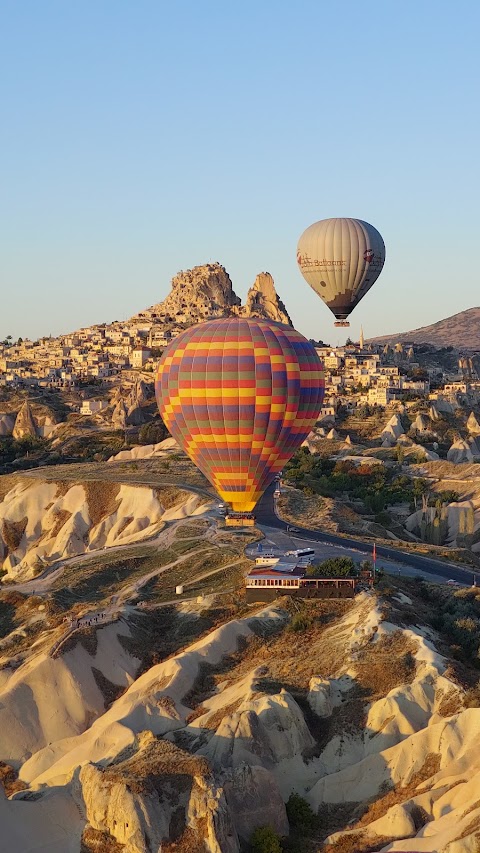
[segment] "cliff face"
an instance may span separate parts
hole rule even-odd
[[[237,316],[265,318],[290,325],[292,324],[285,306],[276,293],[273,278],[269,273],[260,273],[248,293],[245,306],[242,307],[240,298],[234,292],[232,282],[224,267],[217,263],[196,266],[190,270],[179,272],[172,280],[170,293],[164,301],[153,306],[138,316],[151,318],[161,323],[171,323],[190,324],[225,316]]]

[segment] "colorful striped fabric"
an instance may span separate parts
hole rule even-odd
[[[170,433],[214,486],[221,497],[236,511],[251,511],[266,488],[304,440],[317,420],[324,396],[324,371],[314,348],[301,334],[287,326],[266,320],[226,318],[199,324],[181,333],[164,351],[158,367],[155,386],[160,413]]]

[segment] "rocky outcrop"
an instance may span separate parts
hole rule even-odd
[[[121,451],[117,454],[109,459],[108,462],[119,461],[134,461],[142,459],[161,457],[171,454],[173,452],[177,452],[181,449],[174,438],[170,437],[157,444],[145,445],[136,445],[129,449]]]
[[[159,321],[184,322],[197,322],[215,317],[238,313],[241,305],[241,300],[234,292],[231,280],[224,267],[217,263],[210,263],[180,272],[172,279],[170,293],[164,301],[152,307],[146,314],[151,316],[153,313]]]
[[[172,280],[170,293],[164,301],[153,306],[137,317],[142,318],[148,317],[161,324],[191,324],[225,316],[236,316],[266,318],[289,325],[292,323],[285,306],[276,293],[273,279],[270,273],[265,272],[258,275],[248,293],[245,305],[242,307],[241,300],[234,291],[231,280],[224,267],[217,262],[194,267],[190,270],[179,272]]]
[[[428,417],[422,414],[418,414],[416,418],[411,427],[411,432],[420,432],[418,433],[428,432],[430,429],[430,425]]]
[[[15,415],[10,414],[6,413],[0,415],[0,437],[11,436],[15,425]]]
[[[387,447],[391,447],[395,445],[399,437],[405,432],[399,415],[394,413],[387,423],[380,436],[382,442],[382,446]]]
[[[116,429],[125,429],[127,424],[128,410],[123,399],[121,399],[116,404],[112,414],[112,426]]]
[[[66,491],[56,483],[36,480],[31,483],[21,481],[10,490],[0,504],[0,565],[11,578],[31,574],[40,560],[54,560],[83,554],[89,551],[120,544],[131,544],[158,534],[167,519],[184,517],[197,511],[201,502],[197,496],[179,490],[168,510],[161,505],[161,491],[149,487],[124,485],[114,483],[90,484],[72,484]]]
[[[330,440],[339,440],[340,437],[337,431],[333,428],[327,433],[326,438]]]
[[[201,748],[199,753],[207,757],[214,768],[223,770],[227,768],[236,769],[244,763],[260,765],[266,769],[273,770],[278,762],[290,760],[303,755],[304,751],[312,747],[314,742],[298,704],[286,690],[282,689],[278,694],[249,699],[244,702],[238,712],[226,715],[221,721],[215,733],[206,746]],[[203,722],[200,717],[196,724]]]
[[[473,411],[470,414],[466,424],[468,432],[473,435],[480,435],[480,425],[476,416]]]
[[[280,299],[275,290],[273,278],[270,273],[266,272],[258,274],[253,285],[249,290],[245,305],[242,309],[241,314],[246,317],[254,317],[267,318],[291,326],[293,325],[284,304]]]
[[[143,732],[138,737],[139,749],[133,757],[103,770],[89,764],[80,770],[81,791],[88,822],[96,830],[107,833],[124,846],[125,853],[149,853],[153,850],[160,850],[163,841],[187,840],[192,849],[202,844],[208,853],[236,853],[239,849],[238,838],[232,823],[223,790],[216,785],[210,775],[207,762],[194,758],[166,741],[157,741],[150,732]]]
[[[127,413],[126,420],[127,425],[134,426],[140,426],[144,424],[146,420],[144,413],[141,407],[134,403],[129,408]]]
[[[289,832],[289,826],[284,802],[281,793],[273,776],[269,771],[260,766],[254,766],[243,764],[232,775],[231,779],[224,784],[225,795],[235,828],[240,838],[248,842],[257,827],[268,825],[280,836],[287,836]]]
[[[474,458],[472,451],[468,442],[463,439],[459,439],[453,443],[447,453],[447,461],[452,462],[455,464],[459,464],[465,462],[472,462]]]
[[[37,433],[37,429],[29,403],[25,401],[17,416],[13,432],[13,436],[15,439],[19,439],[27,437],[36,437]]]

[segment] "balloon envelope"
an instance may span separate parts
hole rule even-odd
[[[338,320],[345,320],[354,308],[373,285],[382,271],[385,260],[385,245],[379,232],[370,224],[362,220],[350,218],[332,218],[316,222],[304,231],[298,243],[297,260],[301,273],[308,283],[327,305]]]
[[[266,488],[305,439],[318,418],[324,395],[324,371],[314,347],[294,329],[268,320],[225,318],[199,324],[181,333],[165,350],[159,363],[155,384],[158,407],[168,430],[220,494],[237,511],[251,511]]]

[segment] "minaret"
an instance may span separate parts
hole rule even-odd
[[[363,326],[361,326],[359,342],[360,349],[364,350],[364,339]]]

